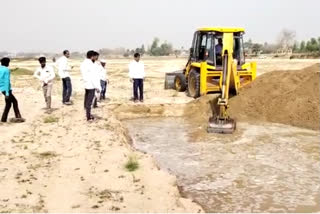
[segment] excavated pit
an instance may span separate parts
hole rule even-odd
[[[320,189],[319,102],[319,65],[315,65],[299,71],[277,71],[262,75],[251,85],[242,89],[239,95],[230,99],[230,115],[237,120],[237,130],[233,135],[207,134],[206,129],[208,120],[215,112],[215,100],[218,95],[209,95],[186,104],[140,105],[121,105],[113,110],[127,127],[135,148],[153,155],[161,168],[166,169],[177,176],[181,192],[186,196],[194,199],[208,212],[320,212]]]
[[[279,124],[263,123],[238,123],[238,128],[235,134],[229,135],[208,134],[195,124],[184,118],[142,118],[125,121],[126,125],[132,138],[133,146],[139,150],[153,155],[160,167],[168,170],[173,174],[177,176],[178,184],[183,195],[196,201],[208,212],[315,212],[320,211],[320,202],[319,186],[320,180],[319,159],[320,155],[319,140],[319,132]],[[194,130],[199,130],[195,136]]]

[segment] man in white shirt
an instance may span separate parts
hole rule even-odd
[[[51,110],[51,97],[53,82],[55,75],[53,67],[46,65],[46,58],[44,57],[40,57],[38,60],[40,64],[40,67],[35,71],[34,76],[35,77],[41,81],[42,83],[43,92],[46,104],[47,109]]]
[[[106,60],[100,60],[100,75],[101,91],[100,100],[105,100],[106,98],[106,93],[108,81],[108,79],[106,65]]]
[[[72,94],[72,87],[70,75],[69,71],[70,72],[72,68],[69,64],[69,60],[68,60],[70,56],[70,52],[68,50],[64,50],[63,52],[63,56],[58,59],[56,63],[57,64],[58,72],[59,75],[62,80],[63,92],[63,98],[62,100],[63,104],[67,105],[71,105],[70,98]]]
[[[143,62],[140,61],[140,55],[139,53],[135,53],[134,55],[134,59],[129,65],[129,73],[130,81],[133,82],[133,88],[134,100],[135,104],[139,99],[141,103],[142,102],[144,101],[143,94],[143,84],[145,76],[144,66]],[[138,94],[138,89],[139,91],[139,97]]]
[[[84,105],[84,106],[86,110],[86,115],[87,121],[94,121],[94,117],[91,114],[91,108],[93,100],[95,96],[96,91],[100,92],[100,85],[97,79],[95,71],[96,69],[94,62],[95,51],[88,51],[87,54],[87,59],[85,59],[82,63],[80,67],[80,69],[84,83],[85,92]]]

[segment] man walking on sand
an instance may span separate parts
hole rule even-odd
[[[9,69],[10,59],[6,57],[1,59],[0,74],[0,91],[5,97],[5,103],[6,103],[4,111],[2,115],[1,122],[7,122],[8,115],[12,105],[13,105],[15,115],[16,119],[11,121],[16,122],[23,122],[25,121],[21,116],[18,105],[18,102],[12,93],[11,87],[10,76],[10,71]]]
[[[60,77],[62,80],[62,85],[63,89],[62,100],[63,104],[67,105],[71,105],[72,104],[70,100],[70,98],[72,94],[72,87],[70,75],[69,71],[70,72],[72,68],[69,64],[69,60],[68,60],[70,56],[70,52],[68,50],[64,50],[63,52],[63,56],[58,59],[56,63],[57,63],[58,73]]]
[[[42,86],[45,100],[47,109],[50,110],[51,108],[51,95],[53,83],[53,81],[55,77],[55,75],[53,67],[46,65],[46,58],[44,57],[40,57],[39,59],[40,67],[35,71],[34,76],[35,77],[37,78],[42,82]]]
[[[86,112],[86,117],[88,122],[94,121],[95,118],[91,115],[91,108],[93,100],[95,96],[96,91],[100,92],[100,84],[96,81],[94,60],[95,52],[96,51],[88,51],[87,54],[87,59],[85,59],[82,63],[80,67],[80,69],[84,83],[85,93],[84,101],[84,105]]]
[[[133,101],[136,103],[139,99],[140,102],[144,102],[143,91],[143,87],[145,75],[144,66],[143,62],[140,61],[140,55],[139,53],[135,53],[134,55],[134,59],[129,65],[129,73],[130,81],[133,82],[133,93],[134,97]],[[139,97],[138,94],[138,89],[139,91]]]

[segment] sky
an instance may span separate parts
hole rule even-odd
[[[245,40],[251,39],[255,42],[275,42],[282,29],[296,30],[296,40],[302,40],[320,36],[320,0],[314,0],[204,0],[92,0],[0,0],[0,18],[1,22],[0,33],[0,51],[36,51],[57,52],[67,48],[73,51],[84,51],[90,49],[113,48],[122,47],[135,48],[143,44],[150,45],[154,37],[158,37],[163,41],[167,40],[177,48],[183,47],[188,48],[190,47],[194,31],[199,27],[206,26],[229,26],[244,27],[246,31]]]

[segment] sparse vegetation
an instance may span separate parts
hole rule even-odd
[[[40,158],[53,158],[58,156],[58,154],[52,151],[47,151],[45,152],[37,153],[33,153],[34,155]]]
[[[44,119],[44,123],[55,123],[59,121],[59,118],[53,116],[49,116],[45,118]]]
[[[111,125],[108,123],[107,122],[104,126],[105,129],[108,130],[112,130],[113,129],[112,125]]]
[[[137,157],[131,156],[130,156],[126,164],[125,163],[125,168],[130,172],[136,171],[139,167],[139,164],[136,158]]]

